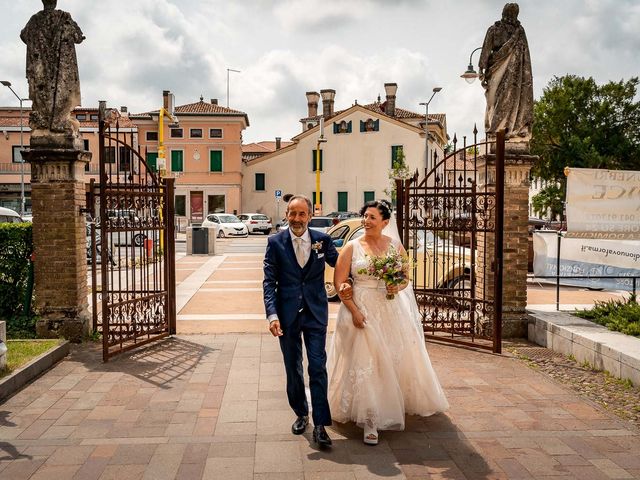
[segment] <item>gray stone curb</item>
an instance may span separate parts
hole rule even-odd
[[[55,347],[45,352],[0,381],[0,401],[4,400],[16,392],[22,387],[46,371],[70,353],[70,342],[65,340]]]
[[[529,310],[528,339],[539,345],[565,355],[573,355],[578,362],[587,362],[599,370],[606,370],[617,378],[628,379],[636,386],[640,386],[640,339],[617,332],[610,331],[605,327],[564,312],[546,312]]]

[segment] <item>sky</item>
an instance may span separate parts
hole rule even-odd
[[[177,106],[217,97],[221,105],[227,105],[227,79],[229,75],[229,107],[248,113],[250,126],[243,134],[244,142],[290,138],[301,132],[300,118],[307,116],[306,92],[330,88],[336,90],[335,110],[348,108],[356,101],[361,104],[371,103],[380,95],[384,101],[384,83],[398,83],[396,106],[424,114],[419,103],[428,100],[434,87],[443,88],[430,102],[429,113],[446,113],[449,137],[469,135],[475,124],[482,127],[485,107],[484,92],[478,81],[470,85],[460,78],[467,66],[471,51],[482,44],[487,28],[500,18],[505,1],[485,0],[66,0],[58,0],[58,8],[70,12],[87,37],[77,48],[83,106],[90,107],[105,99],[109,107],[127,106],[130,112],[139,113],[160,108],[163,90],[172,90]],[[534,80],[534,98],[538,98],[552,77],[572,74],[594,78],[599,84],[640,75],[640,0],[522,0],[519,17],[528,37]],[[20,96],[28,96],[25,68],[26,48],[18,36],[31,15],[42,8],[41,0],[0,0],[3,27],[0,31],[0,80],[9,80]],[[18,101],[4,86],[0,90],[0,106],[18,106]],[[472,55],[476,70],[480,51]],[[241,71],[227,74],[227,68]]]

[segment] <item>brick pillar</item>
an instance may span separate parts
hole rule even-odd
[[[90,152],[68,149],[53,149],[37,148],[24,152],[25,159],[31,163],[31,177],[32,193],[35,288],[35,306],[39,319],[36,326],[38,336],[53,338],[61,336],[72,341],[79,342],[87,334],[90,323],[87,296],[87,268],[85,219],[81,210],[86,205],[84,167],[91,157]]]
[[[528,208],[529,174],[531,166],[538,157],[506,151],[505,160],[503,251],[503,281],[502,332],[503,338],[527,337],[527,321],[526,314],[527,292],[528,226]],[[492,263],[494,258],[495,239],[493,235],[487,235],[486,238],[481,235],[478,243],[476,269],[476,295],[493,300],[494,288],[494,272]],[[479,174],[478,189],[483,191],[485,187],[490,191],[495,191],[495,155],[489,154],[478,159],[478,172],[484,172],[484,163],[488,164],[487,175]]]

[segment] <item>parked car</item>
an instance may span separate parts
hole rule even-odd
[[[344,211],[338,212],[337,210],[326,215],[328,217],[332,217],[334,225],[340,222],[341,221],[351,218],[360,218],[361,216],[358,212]]]
[[[271,232],[272,226],[271,222],[268,216],[260,213],[243,213],[237,217],[247,226],[248,233],[263,233],[267,235]]]
[[[112,232],[110,236],[112,244],[120,246],[129,245],[133,243],[134,246],[139,247],[143,246],[145,239],[154,237],[153,231],[137,229],[140,225],[140,220],[137,216],[135,210],[129,209],[111,209],[106,212],[111,221],[112,227],[130,228],[133,231],[126,231]]]
[[[334,224],[332,217],[322,216],[319,216],[311,218],[308,224],[308,228],[324,232],[326,233]]]
[[[468,248],[453,245],[449,242],[445,242],[427,232],[426,239],[419,235],[416,242],[417,246],[416,257],[414,286],[418,288],[469,288],[471,265],[470,260],[471,252]],[[341,222],[329,229],[328,233],[332,239],[336,248],[339,252],[347,242],[358,238],[364,234],[364,229],[361,218],[351,218]],[[333,284],[334,269],[327,265],[325,269],[325,287],[327,298],[331,300],[337,298],[337,293]],[[411,250],[408,255],[414,256]]]
[[[283,219],[279,225],[277,227],[277,231],[281,231],[286,230],[289,228],[288,221],[287,219]]]
[[[21,223],[24,221],[17,212],[8,208],[0,207],[0,223]]]
[[[217,238],[232,237],[248,237],[248,228],[236,215],[225,213],[219,213],[217,214],[209,214],[203,222],[201,226],[215,226],[217,229]]]

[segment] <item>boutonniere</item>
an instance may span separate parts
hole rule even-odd
[[[312,244],[311,249],[317,254],[319,250],[321,250],[323,245],[322,242],[319,241]]]

